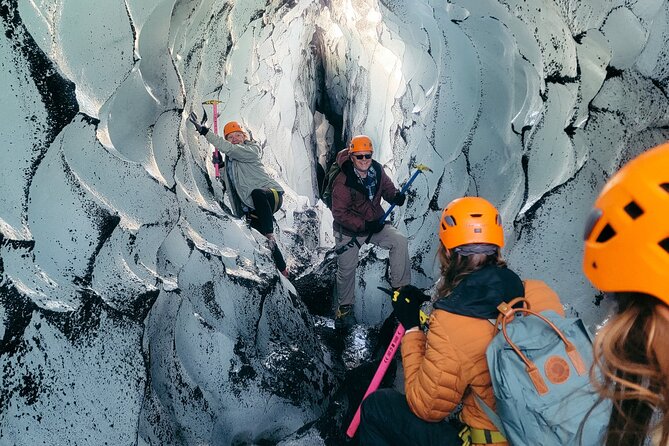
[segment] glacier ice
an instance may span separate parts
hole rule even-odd
[[[521,1],[517,0],[433,0],[151,1],[11,0],[2,8],[0,50],[3,79],[0,143],[0,303],[3,379],[0,402],[0,443],[29,444],[316,444],[337,440],[343,428],[341,360],[330,348],[333,260],[327,251],[333,244],[332,217],[318,197],[319,180],[336,153],[354,133],[366,133],[374,139],[377,156],[397,185],[409,179],[414,161],[434,169],[414,181],[406,205],[393,212],[394,224],[409,235],[415,285],[428,288],[435,278],[435,226],[441,207],[465,193],[485,196],[502,210],[506,236],[505,257],[522,276],[542,279],[558,291],[570,310],[594,327],[606,317],[607,307],[580,273],[581,231],[592,201],[611,172],[634,155],[669,138],[668,66],[669,4],[666,0]],[[210,161],[211,149],[184,119],[191,110],[217,120],[240,120],[262,145],[264,162],[287,191],[283,209],[277,213],[278,240],[295,275],[291,285],[276,272],[262,236],[228,214],[228,204]],[[392,311],[387,298],[387,253],[373,246],[361,249],[356,314],[371,334]],[[203,100],[222,100],[217,118]]]

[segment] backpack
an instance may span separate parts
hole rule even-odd
[[[321,198],[328,208],[331,209],[332,205],[332,193],[334,181],[337,175],[341,172],[341,168],[335,159],[335,161],[331,165],[326,174],[324,180],[323,192]]]
[[[486,354],[496,405],[495,413],[480,397],[476,396],[478,403],[511,445],[540,444],[544,446],[582,445],[587,446],[602,444],[609,421],[611,406],[610,400],[599,401],[599,396],[591,385],[589,373],[593,358],[591,336],[581,320],[576,318],[565,318],[550,310],[539,313],[532,311],[527,300],[522,297],[497,306],[501,313],[496,324],[502,326],[487,348]],[[511,308],[519,302],[525,302],[526,308]]]

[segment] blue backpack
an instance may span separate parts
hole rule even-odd
[[[500,331],[493,339],[487,348],[486,355],[496,402],[495,413],[478,395],[475,399],[511,445],[540,444],[544,446],[582,445],[587,446],[602,445],[610,417],[611,405],[609,400],[601,401],[590,382],[589,370],[593,360],[591,336],[581,320],[574,318],[565,318],[550,310],[539,313],[532,311],[527,300],[523,298],[516,298],[508,304],[504,303],[498,306],[500,313],[496,326],[502,325]],[[519,302],[525,303],[525,308],[512,308]]]

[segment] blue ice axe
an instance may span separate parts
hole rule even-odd
[[[404,194],[408,189],[409,187],[421,172],[429,171],[430,172],[434,172],[430,168],[423,164],[418,164],[414,166],[416,170],[404,186],[401,188],[400,193]],[[348,249],[358,243],[354,236],[347,244],[343,245],[334,252],[338,255],[340,255]],[[388,216],[389,216],[396,205],[392,204],[380,219],[379,222],[384,223]],[[369,233],[363,244],[369,243],[371,238],[373,234]]]

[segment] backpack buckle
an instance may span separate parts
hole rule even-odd
[[[497,306],[497,309],[504,317],[508,317],[514,314],[514,309],[508,304],[509,303],[503,302]]]

